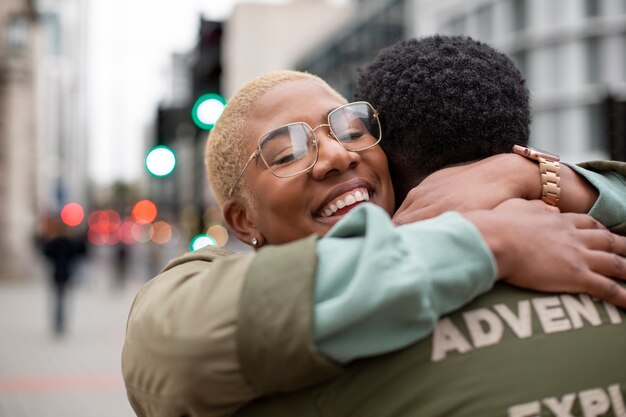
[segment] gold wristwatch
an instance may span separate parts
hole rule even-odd
[[[560,196],[560,159],[558,156],[542,150],[518,145],[513,145],[513,153],[523,156],[534,161],[538,161],[540,170],[542,199],[545,203],[556,206]]]

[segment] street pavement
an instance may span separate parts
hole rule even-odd
[[[77,272],[75,283],[67,299],[67,332],[61,337],[54,336],[51,329],[51,294],[43,264],[39,266],[40,273],[16,282],[3,282],[0,276],[0,417],[134,417],[126,396],[120,369],[120,358],[127,315],[133,298],[139,287],[161,265],[157,265],[149,271],[147,267],[148,262],[156,263],[147,251],[134,248],[123,287],[115,283],[114,248],[95,248]]]

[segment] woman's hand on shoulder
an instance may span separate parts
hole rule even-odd
[[[516,286],[546,292],[585,293],[626,309],[626,288],[614,279],[626,280],[626,237],[613,234],[589,215],[572,213],[556,214],[556,209],[543,203],[514,199],[497,206],[494,210],[471,211],[462,214],[478,228],[495,257],[499,272],[498,277]]]
[[[461,212],[482,209],[490,209],[511,198],[522,198],[526,199],[539,198],[540,189],[539,172],[536,164],[518,155],[512,154],[499,154],[473,163],[442,169],[431,174],[409,192],[402,204],[393,217],[394,224],[405,224],[424,219],[434,217],[444,212],[453,210]],[[530,181],[535,181],[537,185],[537,190],[528,185]],[[537,191],[537,195],[532,194]]]

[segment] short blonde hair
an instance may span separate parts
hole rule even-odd
[[[231,98],[215,126],[208,136],[205,152],[205,164],[210,184],[220,206],[227,199],[230,189],[234,184],[244,165],[248,156],[244,154],[246,149],[246,135],[247,119],[260,97],[273,87],[284,82],[302,80],[312,80],[320,83],[341,99],[346,100],[320,78],[312,74],[303,72],[285,70],[266,73],[248,82]],[[242,194],[247,199],[251,198],[245,187],[245,179],[242,178],[234,191]]]

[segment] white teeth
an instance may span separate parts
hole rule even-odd
[[[333,203],[330,204],[327,208],[323,210],[322,215],[324,217],[330,217],[339,210],[343,208],[354,204],[358,202],[365,201],[369,201],[370,197],[368,191],[364,189],[363,191],[358,190],[353,192],[355,194],[349,194],[345,195],[344,199],[338,199]]]

